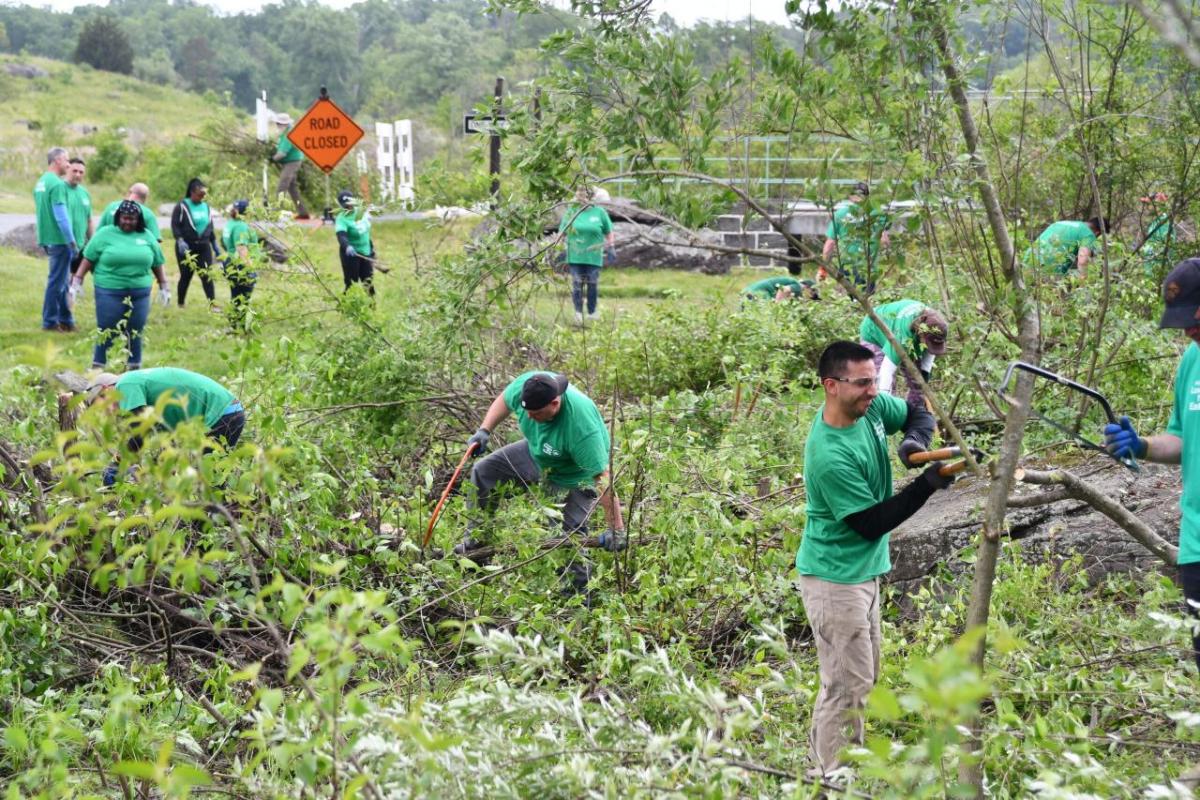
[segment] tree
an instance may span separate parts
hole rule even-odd
[[[134,53],[128,37],[113,16],[105,14],[100,14],[88,19],[80,33],[74,56],[76,62],[86,63],[98,69],[124,74],[132,74],[133,70]]]

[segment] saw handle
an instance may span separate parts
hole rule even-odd
[[[966,460],[962,460],[953,463],[944,465],[938,470],[938,474],[944,477],[946,477],[960,473],[966,470],[968,465]]]
[[[920,452],[914,454],[909,457],[910,464],[923,464],[935,461],[941,461],[957,457],[961,455],[961,449],[958,447],[949,447],[936,450]]]

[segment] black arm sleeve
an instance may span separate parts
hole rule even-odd
[[[936,489],[923,476],[919,476],[901,491],[890,498],[868,508],[845,517],[844,522],[863,538],[873,541],[878,539],[898,526],[919,510]]]
[[[919,443],[923,448],[927,449],[932,439],[935,426],[935,420],[932,414],[922,405],[909,402],[907,418],[902,428],[906,439],[911,439]]]
[[[174,207],[171,217],[171,226],[172,236],[177,240],[186,240],[187,234],[184,223],[181,202]]]
[[[338,231],[336,235],[340,250],[344,251],[349,245],[348,235],[346,231]]]

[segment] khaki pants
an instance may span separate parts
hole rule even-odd
[[[878,579],[856,584],[838,584],[811,576],[801,576],[800,588],[806,613],[814,634],[819,662],[820,689],[815,703],[809,740],[810,756],[823,775],[839,767],[838,754],[848,743],[862,744],[864,735],[862,712],[868,695],[879,676],[881,643]]]
[[[293,202],[299,216],[308,216],[308,212],[298,190],[298,175],[303,161],[298,160],[282,164],[280,175],[277,194],[287,193]]]

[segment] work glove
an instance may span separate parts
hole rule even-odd
[[[944,462],[937,461],[930,464],[921,474],[920,479],[924,480],[935,490],[942,490],[947,488],[954,483],[956,479],[956,475],[942,476],[939,471],[945,465]]]
[[[351,245],[347,245],[345,249],[345,255],[349,258],[354,258],[358,256],[357,250]]]
[[[921,444],[913,438],[905,438],[898,447],[897,453],[902,464],[907,468],[911,469],[919,466],[910,461],[911,456],[917,453],[926,451],[926,447]]]
[[[468,448],[473,444],[478,446],[472,452],[472,457],[477,457],[487,451],[488,446],[490,439],[490,432],[481,427],[468,439],[467,444]]]
[[[181,256],[189,253],[191,249],[187,241],[182,239],[177,239],[175,245],[176,243],[176,250]]]
[[[619,552],[624,550],[627,546],[627,537],[624,530],[617,530],[609,529],[600,534],[598,541],[600,547],[610,552]]]
[[[73,309],[77,302],[78,298],[82,292],[82,280],[73,277],[69,285],[67,292],[67,300],[68,308]]]
[[[1144,458],[1148,449],[1148,442],[1136,433],[1128,416],[1122,416],[1118,423],[1107,423],[1104,428],[1105,442],[1108,452],[1118,458]]]
[[[165,286],[160,286],[157,295],[158,300],[161,306],[165,308],[170,306],[171,295],[169,289]]]

